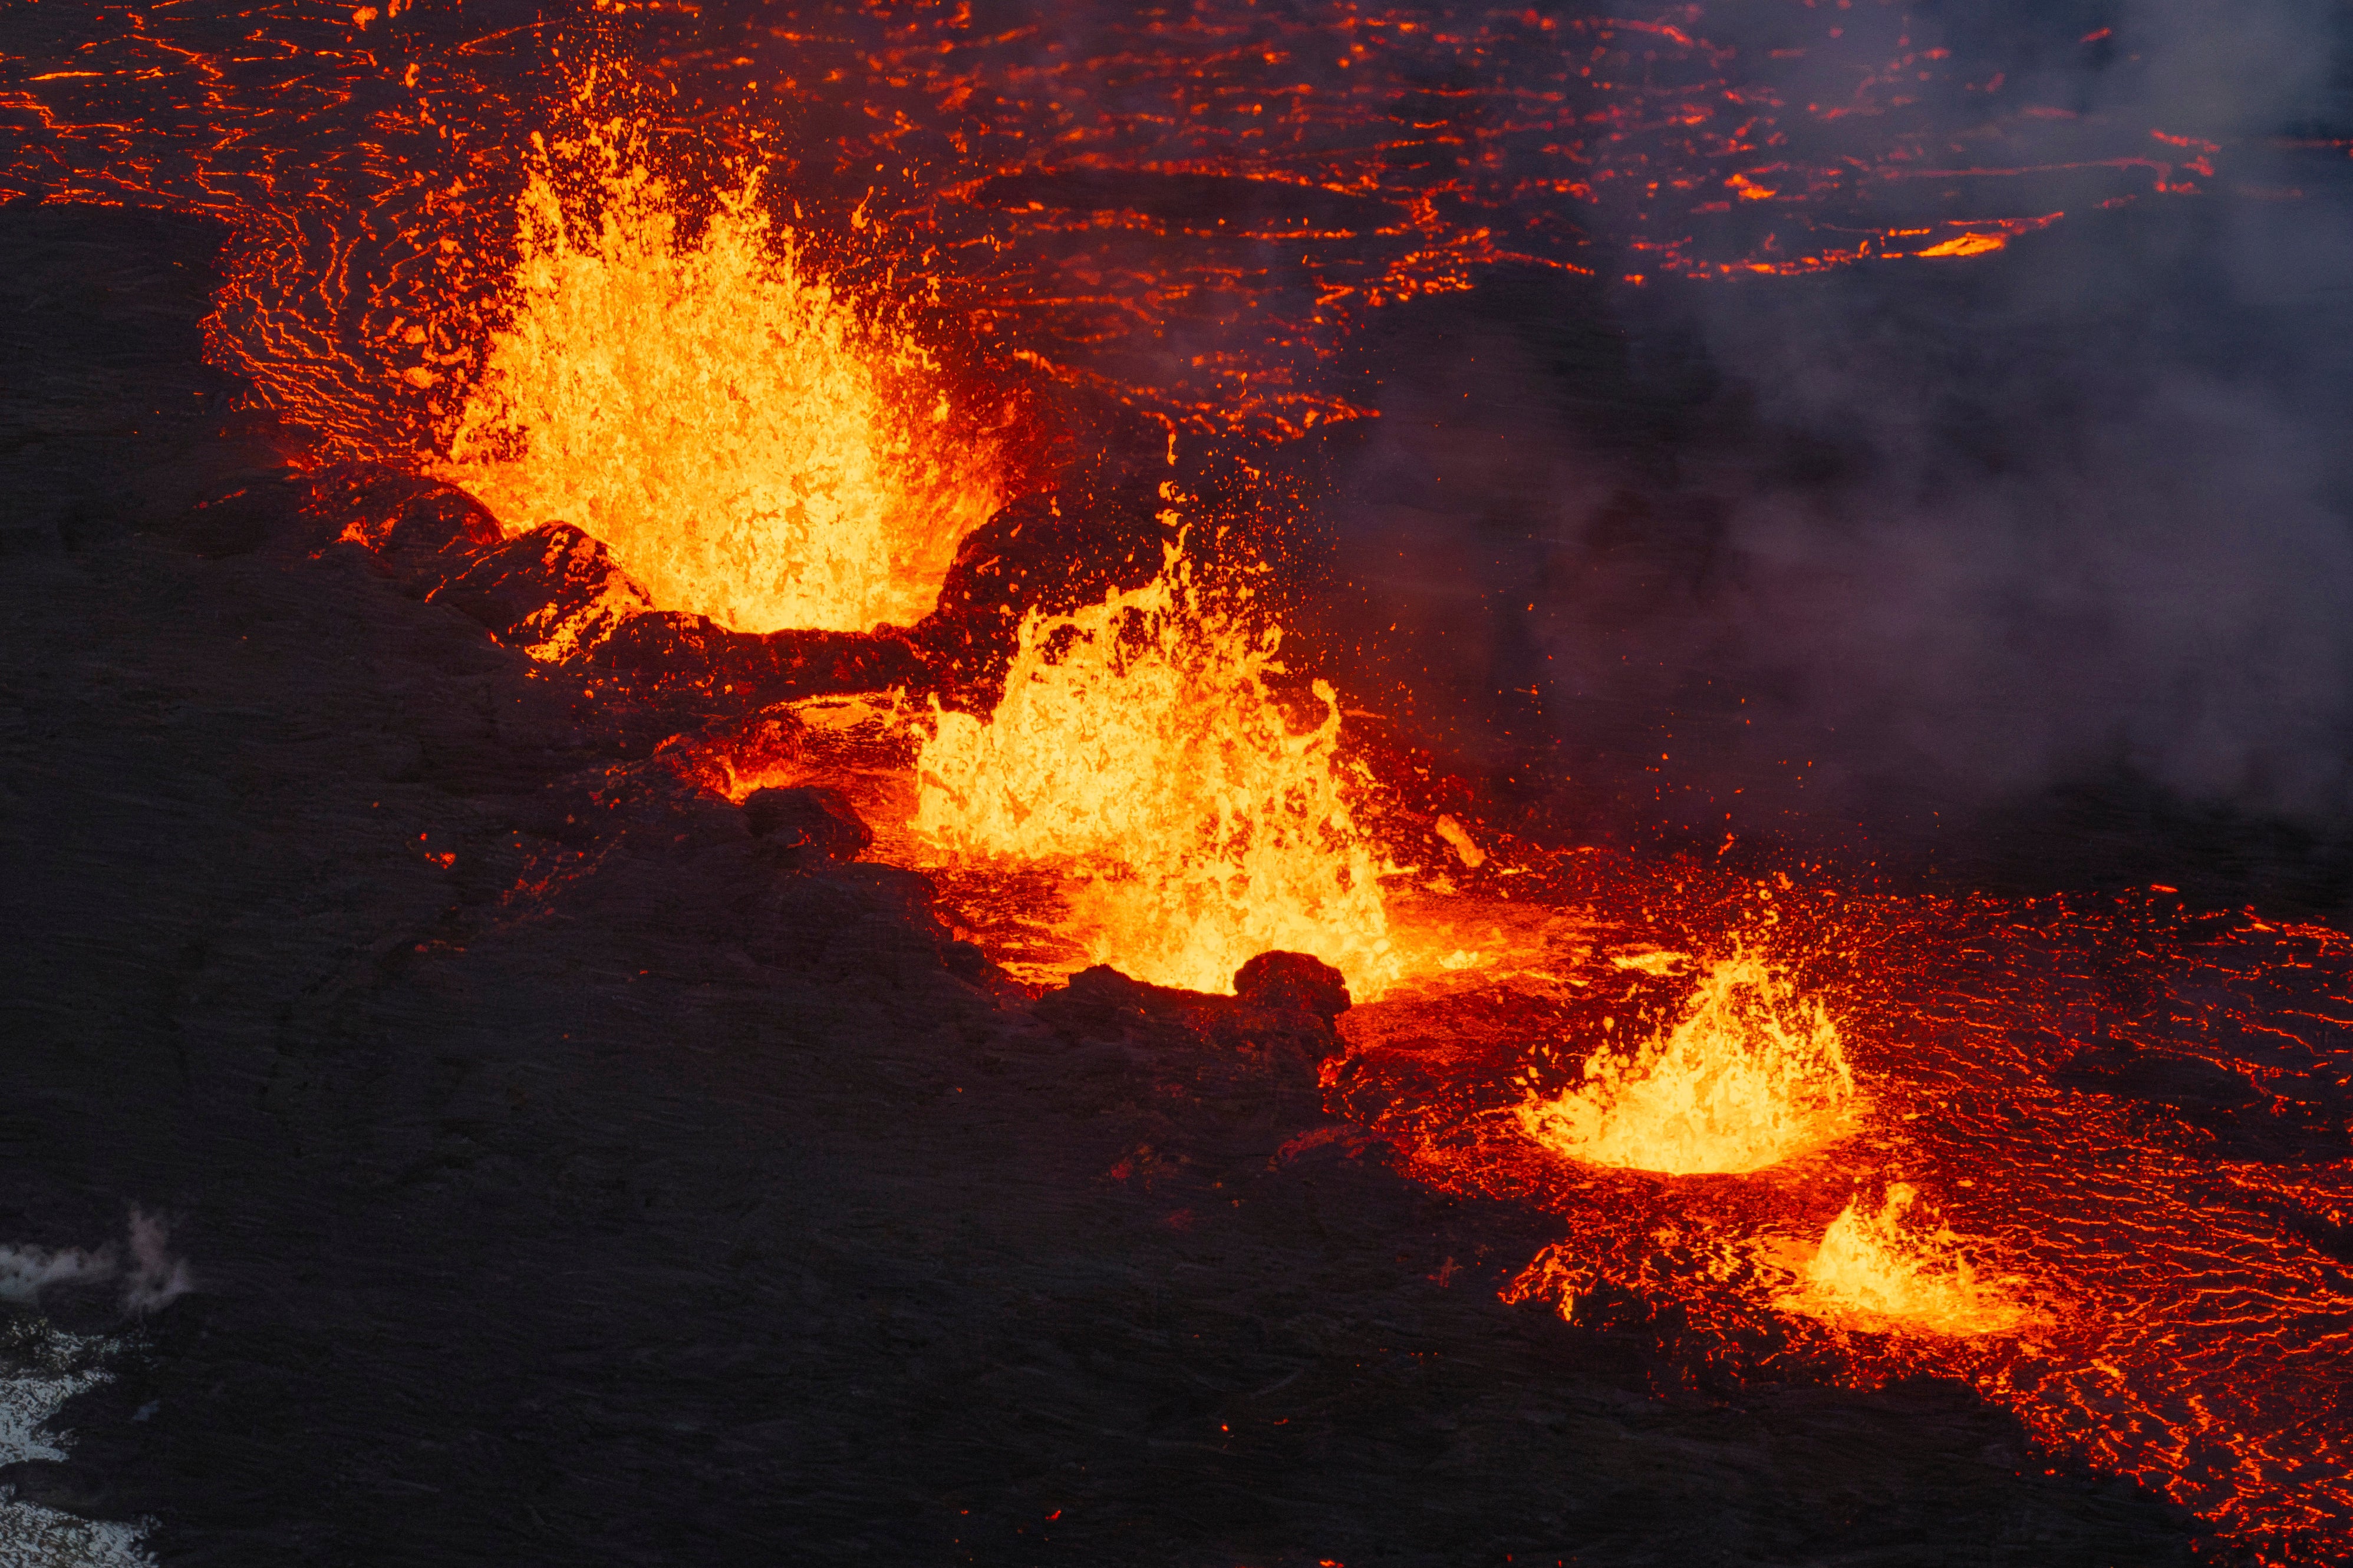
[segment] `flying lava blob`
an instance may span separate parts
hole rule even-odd
[[[1341,968],[1359,998],[1377,994],[1399,974],[1378,877],[1383,865],[1348,804],[1362,777],[1340,752],[1341,718],[1335,691],[1320,679],[1311,687],[1316,716],[1301,727],[1277,691],[1279,629],[1251,624],[1244,595],[1223,603],[1203,590],[1190,561],[1173,546],[1155,581],[1065,616],[1029,615],[1020,626],[1003,700],[989,719],[942,710],[920,752],[917,829],[950,849],[1063,863],[1078,879],[1071,903],[1094,958],[1149,982],[1222,993],[1244,961],[1271,948],[1310,952]]]
[[[636,135],[614,120],[580,142],[540,146],[520,204],[521,257],[504,321],[448,437],[447,477],[477,493],[511,531],[567,521],[596,537],[659,607],[702,614],[735,630],[864,630],[879,623],[912,624],[932,609],[958,543],[999,502],[991,447],[961,428],[945,380],[923,345],[885,313],[862,307],[818,276],[794,231],[770,227],[753,174],[691,232],[670,187],[645,167]],[[566,199],[556,161],[591,171],[589,200]]]
[[[1585,1062],[1583,1082],[1550,1099],[1533,1095],[1516,1110],[1529,1137],[1554,1152],[1592,1163],[1684,1175],[1756,1171],[1831,1140],[1841,1131],[1856,1092],[1836,1027],[1818,1002],[1799,997],[1790,983],[1753,955],[1738,953],[1713,964],[1679,1022],[1630,1055],[1598,1049]]]

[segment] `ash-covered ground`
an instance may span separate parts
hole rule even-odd
[[[120,1269],[5,1307],[20,1362],[44,1326],[119,1339],[108,1380],[67,1401],[52,1426],[68,1455],[0,1471],[23,1509],[141,1525],[157,1558],[192,1563],[879,1562],[1174,1565],[1566,1563],[2149,1564],[2190,1560],[2186,1525],[2147,1496],[2034,1454],[2010,1420],[1951,1385],[1688,1392],[1640,1331],[1579,1330],[1495,1291],[1550,1236],[1538,1217],[1452,1203],[1406,1179],[1321,1105],[1311,1040],[1292,1030],[1198,1029],[1162,999],[1105,987],[1030,1002],[941,940],[920,879],[881,864],[783,863],[725,803],[679,789],[609,787],[661,737],[642,711],[610,708],[343,551],[321,555],[176,528],[189,499],[278,457],[199,359],[213,236],[191,225],[116,211],[19,205],[0,212],[0,508],[5,508],[0,696],[6,972],[0,1245],[52,1251],[112,1242],[132,1207],[163,1222],[189,1289],[143,1314],[126,1310]]]

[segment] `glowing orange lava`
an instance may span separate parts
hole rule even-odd
[[[1747,1172],[1773,1164],[1836,1136],[1854,1098],[1854,1083],[1834,1026],[1818,1002],[1807,1001],[1757,957],[1738,953],[1714,964],[1677,1024],[1629,1056],[1602,1049],[1587,1058],[1584,1082],[1549,1100],[1532,1096],[1516,1111],[1528,1136],[1556,1152],[1595,1163],[1681,1174]]]
[[[1339,751],[1340,712],[1331,687],[1313,682],[1314,720],[1297,728],[1270,679],[1285,674],[1276,656],[1281,633],[1246,620],[1247,592],[1219,603],[1197,584],[1191,563],[1174,548],[1155,581],[1069,615],[1025,618],[1002,701],[989,719],[942,711],[920,754],[917,830],[953,849],[1063,862],[1080,879],[1072,900],[1095,958],[1152,983],[1224,992],[1242,962],[1271,948],[1309,952],[1342,969],[1358,995],[1375,994],[1399,974],[1379,883],[1380,862],[1348,804],[1362,777]]]
[[[2016,1415],[2037,1442],[2143,1485],[2196,1513],[2250,1563],[2330,1562],[2353,1501],[2353,1455],[2339,1412],[2353,1167],[2346,1153],[2346,1035],[2353,948],[2341,931],[2183,909],[2169,894],[2035,900],[1862,897],[1802,882],[1776,895],[1776,949],[1871,1026],[1841,1044],[1870,1094],[1847,1139],[1788,1158],[1763,1177],[1692,1183],[1557,1154],[1527,1136],[1529,1038],[1591,1038],[1603,1008],[1636,993],[1627,963],[1564,926],[1544,967],[1559,981],[1512,975],[1470,996],[1400,994],[1342,1016],[1352,1054],[1330,1091],[1341,1113],[1398,1142],[1407,1170],[1445,1190],[1554,1214],[1565,1229],[1504,1292],[1596,1329],[1651,1334],[1676,1363],[1733,1384],[1799,1375],[1866,1387],[1919,1375],[1958,1378]],[[1700,947],[1751,920],[1736,879],[1711,884],[1696,865],[1678,868],[1679,915],[1639,878],[1621,883],[1579,857],[1544,897],[1621,907],[1625,928]]]
[[[477,493],[510,530],[568,521],[602,541],[659,607],[699,613],[736,630],[865,629],[881,623],[912,624],[932,609],[959,541],[998,504],[991,448],[958,432],[950,397],[933,361],[909,333],[845,298],[812,271],[792,230],[773,232],[759,205],[756,174],[722,199],[699,234],[686,231],[670,189],[638,159],[636,138],[613,121],[586,140],[555,149],[562,162],[588,165],[596,190],[593,208],[565,198],[544,150],[521,198],[522,260],[512,286],[512,311],[449,433],[448,477]]]
[[[1948,1227],[1928,1228],[1915,1215],[1918,1192],[1909,1184],[1893,1182],[1876,1213],[1851,1202],[1828,1226],[1817,1252],[1802,1273],[1802,1288],[1787,1300],[1788,1305],[1820,1317],[1854,1317],[1954,1335],[1971,1335],[2002,1331],[2021,1325],[2027,1314],[1980,1278]]]

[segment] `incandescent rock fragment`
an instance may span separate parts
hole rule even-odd
[[[657,745],[654,754],[683,780],[741,803],[761,788],[789,788],[803,774],[807,728],[786,705],[779,704],[739,721],[672,735]]]

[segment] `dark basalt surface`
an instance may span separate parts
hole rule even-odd
[[[546,523],[510,537],[480,502],[458,487],[377,464],[344,461],[305,476],[284,468],[233,473],[152,530],[207,560],[258,553],[290,559],[355,548],[409,596],[458,610],[501,643],[591,679],[607,704],[651,704],[678,723],[734,718],[810,695],[903,689],[985,712],[996,703],[1024,616],[1063,613],[1152,580],[1178,535],[1159,485],[1173,483],[1134,452],[1098,454],[1055,475],[1049,489],[1017,499],[962,542],[934,610],[913,628],[739,632],[696,615],[660,610],[601,542],[569,523]],[[1233,477],[1198,462],[1184,474],[1210,517],[1192,553],[1215,559],[1219,486]]]
[[[409,596],[452,609],[481,626],[495,642],[570,668],[595,686],[607,706],[652,706],[672,725],[754,712],[761,707],[820,693],[932,688],[936,681],[904,634],[887,627],[868,634],[817,631],[737,632],[698,616],[659,610],[600,542],[569,523],[549,523],[509,537],[481,504],[457,487],[376,464],[333,464],[314,474],[237,474],[155,526],[154,532],[211,560],[255,552],[290,559],[354,549]]]
[[[1063,1563],[1098,1564],[2158,1563],[2189,1560],[2182,1524],[2133,1489],[2059,1468],[1957,1388],[1760,1385],[1698,1397],[1638,1331],[1576,1330],[1494,1291],[1549,1237],[1538,1220],[1448,1202],[1389,1170],[1383,1145],[1324,1112],[1315,1072],[1316,1013],[1159,993],[1100,971],[1034,1004],[945,939],[921,877],[866,861],[775,863],[739,811],[647,761],[676,722],[499,644],[482,617],[415,584],[489,542],[456,502],[399,552],[282,549],[268,433],[185,411],[221,391],[195,362],[204,232],[114,212],[0,209],[0,489],[8,497],[0,647],[0,1243],[81,1246],[119,1232],[126,1204],[164,1213],[197,1288],[143,1321],[62,1293],[48,1311],[132,1337],[116,1380],[68,1407],[72,1458],[0,1476],[22,1496],[100,1517],[153,1519],[153,1548],[168,1563]],[[185,526],[187,501],[243,484],[248,500]]]

